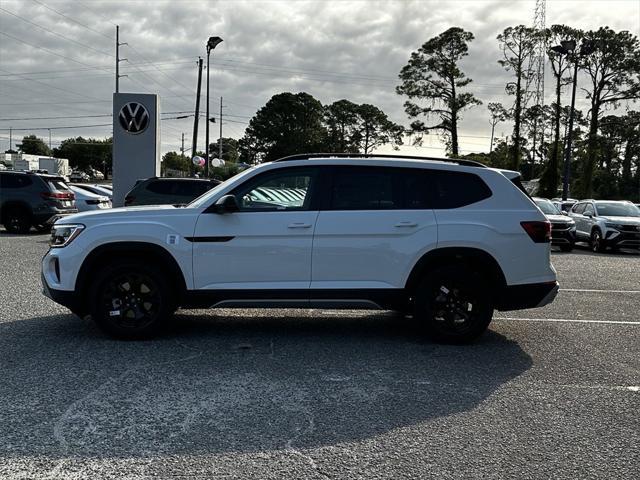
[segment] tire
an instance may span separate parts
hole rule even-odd
[[[570,252],[574,249],[574,245],[572,244],[567,245],[563,244],[564,245],[560,245],[560,250],[563,252]]]
[[[439,342],[460,344],[469,343],[476,339],[485,332],[492,319],[494,309],[490,282],[477,272],[463,266],[449,266],[436,269],[427,275],[420,283],[414,295],[414,318],[423,332],[432,339]]]
[[[593,229],[590,240],[590,246],[591,250],[595,253],[601,253],[605,251],[605,247],[601,232],[597,229]]]
[[[31,219],[29,213],[25,210],[21,208],[14,208],[3,214],[3,224],[5,228],[9,233],[18,234],[23,234],[28,233],[31,227]]]
[[[167,274],[159,268],[134,260],[126,260],[103,268],[98,274],[89,294],[91,316],[101,330],[113,337],[131,340],[149,338],[159,333],[175,311],[174,301]]]
[[[35,230],[40,233],[50,232],[51,231],[51,227],[50,225],[40,224],[36,224],[38,225],[34,225]]]

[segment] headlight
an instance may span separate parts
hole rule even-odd
[[[623,225],[612,223],[605,223],[606,227],[615,229],[620,230],[621,230],[625,227]]]
[[[55,248],[65,247],[70,243],[84,230],[85,226],[81,224],[62,224],[58,225],[54,224],[51,231],[51,235],[49,243],[50,247]]]

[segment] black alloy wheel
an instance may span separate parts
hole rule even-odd
[[[493,311],[492,291],[487,286],[490,282],[480,274],[462,266],[453,266],[438,269],[429,274],[420,285],[416,294],[414,316],[420,323],[426,334],[435,340],[450,343],[467,343],[474,340],[484,332],[492,319]]]
[[[19,234],[23,234],[28,233],[31,227],[30,217],[29,217],[28,213],[20,209],[16,209],[10,211],[5,214],[4,223],[5,229],[10,233]]]
[[[158,332],[161,327],[175,310],[166,278],[163,272],[151,266],[134,262],[108,267],[99,274],[91,296],[92,302],[91,316],[102,330],[115,337],[126,339],[138,339],[152,336]]]

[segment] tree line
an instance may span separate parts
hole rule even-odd
[[[452,27],[428,40],[410,55],[407,63],[399,72],[396,93],[403,98],[409,126],[393,123],[380,108],[370,104],[357,104],[343,98],[326,106],[307,92],[275,94],[252,118],[240,140],[223,138],[223,159],[231,163],[255,164],[293,154],[316,152],[339,153],[371,153],[384,144],[397,148],[405,142],[420,146],[426,135],[435,132],[443,139],[448,156],[477,160],[487,165],[521,171],[526,179],[540,178],[538,194],[551,197],[558,195],[562,180],[562,167],[569,134],[573,139],[571,150],[571,195],[576,197],[621,198],[640,200],[640,112],[629,108],[640,96],[640,44],[637,37],[626,31],[615,31],[607,27],[585,31],[565,25],[555,25],[543,31],[520,25],[506,28],[496,38],[501,51],[496,68],[503,68],[511,77],[504,86],[509,102],[487,104],[489,152],[461,154],[459,132],[465,111],[482,105],[482,100],[471,91],[472,79],[462,70],[461,62],[467,55],[475,35],[458,27]],[[101,140],[79,137],[65,140],[52,153],[42,140],[32,135],[24,138],[18,148],[25,153],[51,154],[69,159],[73,168],[111,168],[111,139]],[[533,94],[536,77],[535,59],[541,45],[573,45],[572,49],[550,48],[544,53],[553,77],[553,102],[539,106]],[[189,159],[174,151],[163,156],[163,167],[194,172]],[[573,130],[568,132],[571,113],[569,93],[576,71],[578,75],[578,103],[587,103],[587,110],[573,109]],[[512,133],[505,138],[495,138],[495,127],[507,121],[513,124]],[[218,156],[218,145],[216,141],[209,146],[211,156]]]

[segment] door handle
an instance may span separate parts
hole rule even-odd
[[[395,223],[395,227],[416,227],[417,225],[417,223],[415,222],[407,221],[403,221],[396,224]]]
[[[288,225],[288,228],[310,228],[311,226],[311,224],[303,223],[292,223]]]

